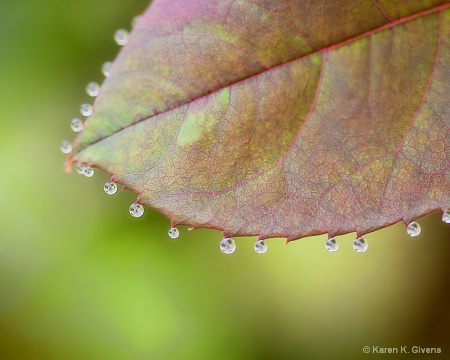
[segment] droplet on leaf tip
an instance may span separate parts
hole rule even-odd
[[[82,131],[83,129],[83,123],[79,118],[75,118],[71,120],[71,122],[70,126],[72,130],[73,131],[77,133]]]
[[[93,111],[93,108],[91,104],[85,104],[87,103],[80,105],[80,112],[83,116],[87,117],[91,115]]]
[[[72,144],[67,140],[63,140],[61,144],[60,149],[64,154],[69,154],[72,150]]]
[[[170,228],[168,232],[168,236],[173,239],[175,239],[179,237],[179,230],[175,227],[171,228]]]
[[[83,175],[89,178],[93,177],[95,172],[93,171],[95,170],[88,166],[85,166],[84,168]]]
[[[335,238],[330,238],[326,241],[325,246],[326,250],[330,252],[334,252],[338,250],[339,246]]]
[[[442,221],[447,224],[450,224],[450,208],[448,209],[447,209],[443,212],[442,217]]]
[[[231,254],[235,252],[236,248],[236,246],[235,241],[231,238],[224,238],[220,243],[220,250],[225,254]]]
[[[408,224],[407,229],[407,234],[412,237],[416,237],[421,233],[421,229],[420,225],[416,222],[412,222]]]
[[[367,251],[368,247],[368,244],[365,238],[364,237],[360,237],[356,239],[355,239],[353,243],[353,249],[357,252],[363,252]]]
[[[140,217],[142,216],[144,212],[144,208],[141,204],[137,203],[133,203],[129,208],[129,210],[130,214],[134,217]]]
[[[106,78],[110,76],[111,69],[112,67],[112,62],[108,61],[104,63],[103,62],[102,68],[102,72]]]
[[[268,248],[268,247],[264,240],[259,240],[255,242],[254,247],[255,252],[259,254],[263,254],[267,252]]]
[[[78,174],[83,175],[84,173],[84,169],[85,171],[86,165],[84,164],[78,163],[76,167],[76,170]]]
[[[123,29],[119,29],[115,32],[114,37],[114,39],[117,44],[121,46],[123,46],[127,44],[128,42],[129,34],[127,30]]]
[[[108,182],[104,184],[104,190],[106,194],[111,195],[115,194],[117,191],[117,187],[116,183],[112,182]]]
[[[100,92],[100,87],[98,83],[94,82],[90,82],[86,87],[86,91],[88,95],[92,97],[96,97]]]

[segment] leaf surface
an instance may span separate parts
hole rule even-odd
[[[94,113],[86,122],[84,131],[76,139],[71,159],[107,170],[117,182],[138,193],[138,201],[167,215],[173,223],[219,229],[227,236],[257,235],[261,238],[284,237],[290,240],[323,233],[333,236],[355,231],[361,235],[400,221],[408,222],[432,211],[450,207],[450,1],[424,0],[411,1],[391,0],[330,1],[326,0],[155,0],[131,34],[129,42],[119,54],[94,104]]]

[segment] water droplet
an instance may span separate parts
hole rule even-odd
[[[70,126],[73,131],[77,133],[82,131],[83,127],[83,123],[79,118],[75,118],[71,120],[71,124]]]
[[[220,250],[225,254],[231,254],[235,252],[236,248],[236,246],[235,241],[231,238],[224,238],[220,243]]]
[[[92,97],[96,97],[100,92],[100,87],[98,83],[94,82],[90,82],[86,87],[86,91],[88,95]]]
[[[442,215],[442,221],[445,223],[450,224],[450,208],[446,210],[445,210]]]
[[[339,246],[335,238],[329,238],[326,242],[325,244],[326,250],[330,252],[334,252],[338,250]]]
[[[72,144],[67,140],[63,140],[65,141],[62,141],[60,148],[62,152],[62,153],[67,154],[71,152],[72,150]]]
[[[179,237],[179,230],[175,227],[170,229],[169,228],[168,234],[170,238],[175,239]]]
[[[268,247],[264,240],[259,240],[255,242],[254,247],[255,252],[259,254],[263,254],[267,252],[268,248]]]
[[[88,104],[85,103],[80,106],[80,112],[83,116],[87,117],[91,115],[93,111],[93,109],[92,105]]]
[[[416,222],[412,222],[408,224],[407,229],[407,234],[412,237],[416,237],[420,234],[421,230],[421,229],[420,225]]]
[[[132,23],[131,24],[133,28],[137,28],[136,27],[139,23],[141,20],[141,16],[136,16],[132,19]]]
[[[77,163],[76,172],[77,170],[78,174],[83,175],[84,173],[84,171],[86,167],[86,165],[84,164],[79,163],[78,165]]]
[[[112,195],[116,193],[117,191],[117,187],[116,183],[112,182],[108,182],[104,184],[104,190],[108,195]]]
[[[129,210],[130,214],[134,217],[140,217],[142,216],[144,212],[144,208],[141,204],[137,203],[133,203],[129,208]]]
[[[355,239],[353,243],[353,249],[357,252],[365,252],[368,248],[368,244],[365,238],[364,237],[360,237],[360,238]]]
[[[128,43],[129,33],[124,29],[119,29],[115,32],[114,37],[114,39],[118,45],[123,46],[127,44]]]
[[[86,177],[90,178],[93,177],[95,172],[94,171],[91,167],[87,166],[85,166],[84,169],[83,173]]]
[[[112,66],[112,62],[108,61],[104,63],[103,62],[102,68],[101,70],[105,77],[109,77],[110,75],[111,70]]]

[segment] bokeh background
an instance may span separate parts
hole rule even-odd
[[[413,239],[408,237],[402,223],[368,235],[369,251],[359,255],[350,248],[354,234],[339,237],[340,249],[336,254],[324,250],[325,236],[309,238],[286,245],[282,239],[269,240],[269,253],[260,256],[253,252],[254,238],[237,239],[238,250],[231,256],[223,255],[218,248],[221,235],[218,231],[201,230],[190,232],[182,227],[180,239],[171,240],[166,236],[170,221],[148,208],[142,219],[133,219],[127,211],[136,196],[126,190],[109,197],[101,190],[108,176],[98,171],[92,179],[62,172],[63,155],[59,151],[61,139],[74,139],[68,123],[78,114],[79,104],[90,100],[83,90],[89,81],[102,82],[101,63],[114,58],[118,49],[111,36],[117,28],[130,28],[131,19],[147,8],[148,0],[71,0],[0,0],[0,253],[0,359],[334,359],[380,358],[384,355],[363,355],[362,346],[398,347],[403,346],[440,347],[443,354],[434,357],[450,358],[450,226],[442,223],[437,212],[420,220],[423,235]],[[415,359],[432,356],[414,355]]]

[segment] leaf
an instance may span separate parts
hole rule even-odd
[[[227,236],[285,237],[289,240],[322,233],[332,236],[355,231],[361,235],[403,220],[407,223],[432,211],[450,207],[450,113],[449,92],[450,70],[450,3],[446,1],[361,0],[357,1],[295,0],[156,0],[145,13],[113,65],[110,77],[106,79],[83,131],[76,140],[70,161],[90,164],[111,173],[113,179],[139,194],[138,201],[167,215],[173,223],[219,229]]]

